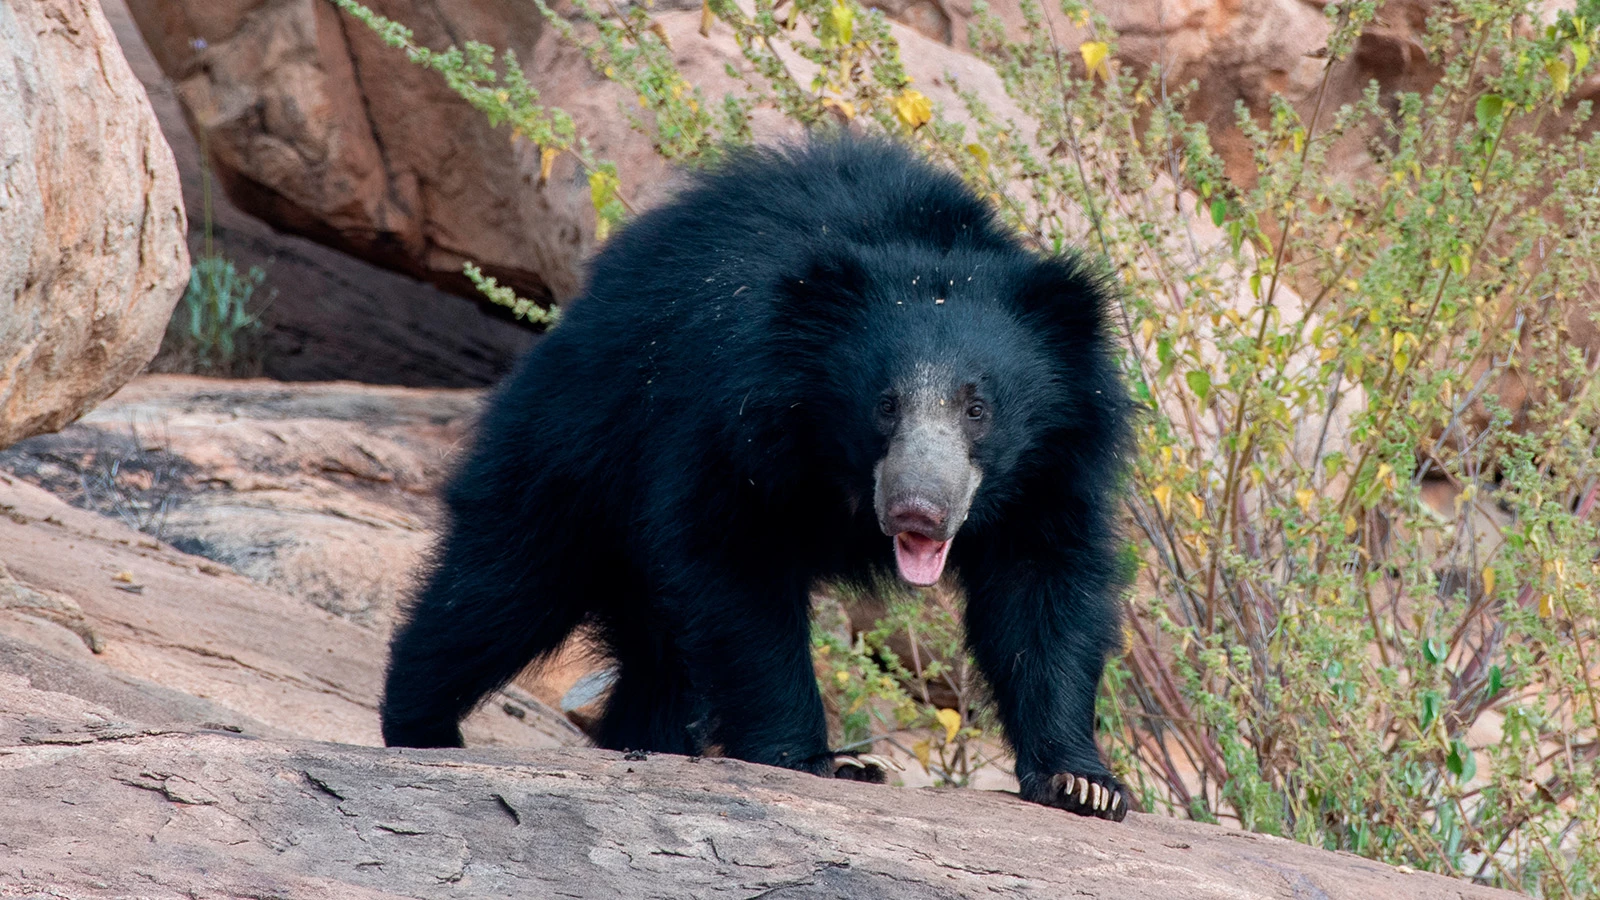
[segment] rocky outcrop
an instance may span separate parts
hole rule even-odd
[[[529,297],[563,301],[578,289],[581,261],[593,243],[589,188],[572,159],[559,159],[549,179],[540,179],[538,149],[494,129],[448,90],[439,77],[412,64],[324,2],[284,4],[258,0],[129,0],[133,12],[197,131],[205,137],[230,196],[243,208],[273,224],[402,271],[461,290],[460,264],[472,258]],[[1235,123],[1237,103],[1263,113],[1273,92],[1282,93],[1309,117],[1321,93],[1326,112],[1356,98],[1373,78],[1387,91],[1425,87],[1435,76],[1415,39],[1430,0],[1390,4],[1353,56],[1333,69],[1324,93],[1322,48],[1332,26],[1315,0],[1140,1],[1099,5],[1119,37],[1118,64],[1139,70],[1161,63],[1173,90],[1196,80],[1189,113],[1207,124],[1233,175],[1249,180],[1251,155]],[[508,0],[446,5],[405,0],[379,0],[372,8],[415,29],[420,42],[437,48],[473,39],[516,52],[545,99],[570,112],[597,155],[617,161],[635,206],[649,206],[671,183],[670,173],[621,113],[633,99],[592,72],[588,61],[544,23],[531,5]],[[965,52],[974,10],[969,0],[881,0],[876,4],[895,18],[905,60],[925,92],[938,93],[941,73],[978,65]],[[725,28],[699,35],[699,3],[664,3],[653,10],[688,78],[714,95],[736,89],[723,67],[745,65]],[[1064,48],[1074,49],[1086,35],[1058,13],[1048,23]],[[990,4],[1015,38],[1025,26],[1015,0]],[[770,115],[756,122],[758,137],[769,139],[791,128]],[[997,83],[979,94],[992,106],[1008,106]],[[1352,140],[1341,165],[1358,165],[1362,147]]]
[[[918,790],[840,782],[735,761],[574,750],[504,751],[393,751],[299,741],[246,739],[222,731],[140,725],[99,703],[0,673],[0,883],[24,896],[252,897],[299,898],[613,897],[928,900],[1006,895],[1164,900],[1317,897],[1329,900],[1489,900],[1513,895],[1269,837],[1135,813],[1120,825],[1079,818],[996,793]]]
[[[34,0],[0,5],[0,448],[24,437],[61,428],[138,373],[154,354],[188,275],[184,213],[174,164],[139,82],[132,76],[96,0]]]
[[[380,743],[376,710],[386,653],[384,633],[348,621],[301,599],[267,588],[207,559],[187,554],[115,519],[73,507],[36,486],[0,472],[0,540],[7,576],[0,579],[0,682],[8,675],[54,691],[67,691],[109,709],[109,719],[137,721],[149,726],[206,725],[244,734],[364,744]],[[584,741],[566,720],[514,686],[496,697],[467,722],[468,740],[479,746],[556,747]],[[0,835],[16,834],[2,804],[27,795],[9,794],[0,803]]]
[[[256,583],[310,603],[360,625],[383,629],[411,586],[415,570],[432,539],[438,513],[436,494],[455,449],[466,440],[482,396],[476,391],[423,390],[344,383],[289,385],[265,380],[225,380],[163,374],[140,377],[61,433],[32,438],[0,453],[0,467],[78,506],[117,519],[156,539],[239,572]]]
[[[192,254],[204,253],[208,232],[212,247],[244,271],[258,265],[266,275],[258,296],[262,328],[254,356],[261,375],[287,381],[349,380],[420,387],[464,387],[488,385],[499,379],[536,336],[476,296],[466,299],[448,294],[429,284],[371,264],[308,239],[282,232],[235,207],[221,191],[213,190],[207,219],[200,147],[190,129],[172,85],[158,65],[134,23],[124,0],[102,0],[102,6],[135,76],[144,84],[157,119],[176,158],[186,208],[192,211],[189,243]]]
[[[306,236],[384,266],[462,290],[461,264],[472,259],[527,297],[570,296],[576,285],[575,261],[590,238],[588,187],[569,159],[559,164],[548,186],[538,185],[538,149],[515,145],[451,92],[437,75],[418,68],[326,2],[279,3],[268,0],[132,0],[127,4],[215,166],[227,194],[241,209],[289,232]],[[420,39],[438,47],[472,38],[516,51],[523,60],[540,59],[532,51],[544,30],[536,7],[514,0],[437,5],[394,0],[372,6],[416,28]],[[595,152],[613,157],[619,148],[600,143]]]

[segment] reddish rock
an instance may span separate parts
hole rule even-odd
[[[0,446],[66,425],[142,369],[157,349],[169,315],[188,277],[184,214],[173,160],[138,81],[133,78],[96,0],[30,0],[0,8]]]
[[[263,327],[254,355],[261,375],[289,381],[350,380],[421,387],[462,387],[487,385],[499,379],[536,336],[474,293],[470,299],[449,294],[429,284],[371,264],[311,240],[282,232],[235,207],[220,189],[212,192],[210,221],[206,220],[200,151],[173,88],[140,35],[123,0],[102,0],[106,15],[136,77],[145,85],[157,119],[176,157],[185,206],[192,211],[189,239],[192,254],[204,253],[208,226],[213,248],[244,271],[259,265],[267,277],[257,296]],[[165,355],[155,365],[168,365]]]
[[[918,790],[835,781],[741,762],[588,750],[494,751],[394,751],[287,740],[249,740],[218,732],[142,727],[97,704],[0,673],[0,830],[7,850],[0,858],[0,893],[40,896],[355,898],[572,897],[837,898],[841,900],[952,900],[1005,894],[1159,900],[1264,900],[1289,896],[1349,900],[1509,900],[1515,895],[1264,836],[1134,813],[1121,825],[1081,818],[994,792]]]

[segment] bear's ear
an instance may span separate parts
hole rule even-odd
[[[1017,290],[1016,301],[1026,319],[1035,326],[1070,344],[1098,342],[1107,336],[1108,320],[1116,294],[1115,281],[1110,274],[1074,255],[1066,255],[1036,261],[1022,278]]]

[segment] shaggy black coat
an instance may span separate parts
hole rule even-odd
[[[1105,658],[1120,643],[1118,537],[1113,523],[1131,411],[1107,325],[1108,283],[1075,257],[1030,253],[959,180],[887,142],[822,138],[802,146],[744,154],[621,230],[594,260],[586,293],[489,402],[473,449],[448,486],[448,528],[424,586],[394,638],[381,719],[390,745],[460,746],[459,719],[526,666],[552,653],[579,625],[593,626],[619,666],[599,735],[603,746],[698,755],[711,746],[740,759],[833,775],[835,769],[810,656],[808,591],[822,578],[860,579],[891,564],[894,548],[873,513],[874,472],[890,440],[876,412],[886,387],[932,366],[986,398],[988,421],[970,440],[970,461],[983,475],[948,557],[965,590],[969,645],[992,688],[1028,799],[1120,819],[1128,798],[1104,765],[1094,740],[1094,703]]]

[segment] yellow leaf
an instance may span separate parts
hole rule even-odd
[[[1545,68],[1550,75],[1555,92],[1558,96],[1566,94],[1570,87],[1570,79],[1571,69],[1564,60],[1552,60],[1546,63]]]
[[[1150,344],[1156,326],[1153,320],[1149,319],[1145,319],[1141,322],[1140,329],[1143,340],[1146,345]]]
[[[1352,514],[1345,518],[1343,525],[1346,536],[1354,535],[1359,528],[1359,524],[1357,520]]]
[[[1085,63],[1087,71],[1090,76],[1098,75],[1104,80],[1110,79],[1106,64],[1109,54],[1109,45],[1102,41],[1091,41],[1081,44],[1079,49]]]
[[[832,109],[838,112],[844,119],[848,120],[853,119],[856,113],[854,105],[850,102],[831,97],[823,98],[822,104],[825,108]]]
[[[545,147],[541,149],[539,183],[542,185],[546,183],[550,177],[554,163],[559,153],[558,149],[551,147]]]
[[[1163,484],[1152,489],[1152,495],[1160,507],[1164,515],[1170,515],[1170,501],[1172,490],[1171,485]]]
[[[960,728],[962,721],[960,713],[953,709],[944,708],[937,711],[935,718],[945,729],[945,743],[953,740]]]
[[[1394,471],[1393,467],[1388,464],[1380,464],[1376,476],[1377,480],[1391,488],[1395,487]]]
[[[979,165],[983,167],[989,167],[991,160],[989,152],[982,145],[975,143],[970,143],[965,146],[965,150],[972,155]]]
[[[920,92],[913,89],[907,89],[890,102],[897,118],[909,128],[917,129],[931,120],[932,108],[932,101]]]
[[[1203,501],[1193,493],[1188,493],[1187,498],[1193,510],[1194,514],[1197,518],[1203,517],[1205,509]]]
[[[849,44],[853,37],[853,21],[854,13],[853,8],[842,0],[837,0],[830,11],[830,22],[834,36],[840,44]]]
[[[1303,488],[1295,492],[1295,498],[1297,503],[1303,511],[1309,513],[1311,506],[1317,496],[1314,491],[1308,488]]]
[[[1550,594],[1545,594],[1541,596],[1539,607],[1539,616],[1542,618],[1550,618],[1554,613],[1554,597]]]
[[[840,670],[835,673],[835,679],[838,685],[842,687],[848,683],[850,677],[848,671],[844,670]]]
[[[716,19],[715,15],[711,8],[709,0],[703,0],[702,5],[699,32],[702,37],[709,37],[712,26]]]
[[[930,741],[926,740],[921,740],[914,743],[911,750],[925,771],[929,770],[931,748]]]
[[[1482,574],[1483,586],[1483,592],[1486,597],[1493,597],[1496,579],[1496,571],[1491,567],[1486,566],[1483,570]]]

